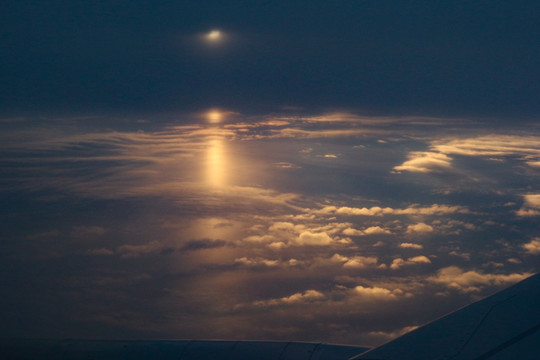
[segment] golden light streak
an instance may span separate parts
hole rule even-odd
[[[206,166],[207,172],[207,180],[208,184],[214,187],[223,187],[226,182],[226,164],[224,152],[224,145],[222,139],[213,139],[209,141],[207,153],[207,162]]]

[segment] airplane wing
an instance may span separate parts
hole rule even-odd
[[[208,360],[212,359],[231,360],[344,360],[370,349],[365,347],[316,343],[294,342],[252,341],[157,340],[128,340],[124,341],[110,340],[65,340],[23,339],[2,339],[0,343],[0,358],[11,360],[33,360],[37,359],[58,360],[165,360]]]
[[[208,360],[212,359],[231,360],[398,360],[540,360],[540,273],[494,295],[456,311],[372,350],[362,347],[313,343],[289,342],[173,340],[110,341],[100,340],[48,340],[0,339],[0,358],[14,360],[46,359],[85,360],[95,359],[104,360],[128,359],[133,360]]]
[[[459,310],[415,330],[383,345],[358,356],[353,360],[482,360],[486,359],[493,360],[519,359],[536,360],[540,359],[540,274],[536,274],[509,288]]]

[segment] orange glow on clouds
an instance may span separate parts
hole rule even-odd
[[[222,120],[224,116],[223,113],[217,110],[210,110],[206,115],[207,120],[211,123],[220,123]]]

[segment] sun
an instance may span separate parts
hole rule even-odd
[[[206,115],[206,117],[210,123],[220,123],[223,117],[223,113],[217,110],[210,110]]]
[[[221,31],[217,30],[213,30],[206,34],[207,41],[208,40],[214,42],[215,42],[219,41],[222,37],[222,35]]]

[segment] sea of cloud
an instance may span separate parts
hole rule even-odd
[[[257,339],[305,340],[375,345],[410,330],[435,317],[487,295],[538,272],[540,201],[540,131],[508,128],[494,133],[489,124],[455,119],[408,117],[367,117],[344,112],[312,116],[288,115],[243,116],[233,111],[224,123],[210,124],[199,121],[155,127],[137,123],[130,129],[93,128],[78,120],[37,124],[23,119],[1,136],[2,150],[3,247],[1,269],[11,274],[4,284],[2,307],[9,334],[39,336],[76,336]]]

